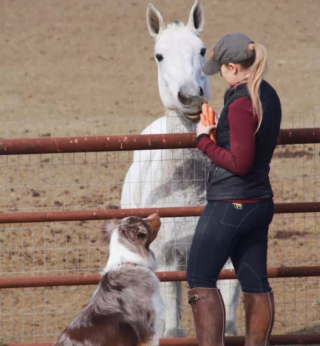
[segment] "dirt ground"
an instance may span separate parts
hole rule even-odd
[[[103,1],[95,0],[2,0],[0,4],[0,94],[1,138],[101,134],[121,134],[139,132],[154,119],[164,113],[158,94],[156,66],[153,57],[153,42],[147,30],[145,17],[148,1],[114,0]],[[269,55],[269,71],[267,78],[280,94],[284,115],[282,127],[320,127],[320,101],[317,90],[320,77],[320,67],[317,63],[320,44],[320,4],[318,0],[242,1],[203,0],[206,22],[202,37],[209,51],[217,39],[229,32],[243,32],[267,47]],[[130,164],[131,153],[41,155],[0,158],[0,211],[64,210],[105,207],[110,203],[118,204],[124,175]],[[70,223],[8,225],[0,227],[0,276],[5,277],[95,273],[105,265],[107,250],[100,243],[100,222],[76,222]],[[3,290],[0,294],[0,341],[7,342],[51,341],[87,302],[95,287],[79,287]],[[319,144],[277,148],[272,165],[272,178],[276,202],[319,201]],[[269,247],[269,266],[290,266],[317,265],[320,259],[319,248],[319,214],[291,215],[276,215],[270,232]],[[277,315],[274,333],[319,332],[320,321],[319,306],[320,298],[318,278],[292,278],[271,281],[276,293]],[[159,0],[153,2],[161,12],[165,21],[187,20],[193,0]],[[221,78],[215,76],[211,81],[211,104],[218,111],[222,105],[222,96],[226,86]],[[182,321],[190,336],[194,335],[191,315],[184,296]],[[243,308],[240,300],[237,315],[238,334],[243,334]]]
[[[158,116],[162,114],[163,108],[158,95],[156,66],[153,57],[153,41],[146,28],[146,14],[147,0],[110,0],[106,1],[94,0],[30,0],[2,0],[0,15],[1,42],[0,67],[0,106],[2,121],[24,119],[28,120],[91,118],[111,116]],[[320,110],[320,105],[317,89],[320,72],[318,61],[320,40],[319,33],[319,0],[275,0],[265,1],[243,0],[240,5],[236,0],[221,1],[203,0],[205,11],[205,28],[201,37],[209,49],[223,35],[230,32],[243,32],[267,47],[270,61],[268,79],[277,90],[281,98],[284,113]],[[161,12],[165,21],[187,20],[193,0],[158,0],[153,2]],[[221,108],[225,83],[219,76],[211,79],[211,103],[217,110]]]

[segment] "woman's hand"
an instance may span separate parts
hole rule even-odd
[[[200,121],[197,126],[196,131],[197,137],[202,134],[204,134],[209,135],[211,130],[214,129],[216,129],[216,125],[213,125],[205,126],[201,124],[201,121]]]
[[[200,118],[201,120],[197,127],[197,137],[201,135],[202,134],[209,135],[211,139],[215,144],[216,142],[215,135],[214,131],[210,131],[216,129],[217,123],[218,118],[214,111],[212,107],[208,107],[208,104],[204,103],[202,106],[202,113],[200,114]]]

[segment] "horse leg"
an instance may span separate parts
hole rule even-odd
[[[159,337],[182,337],[186,336],[181,324],[181,311],[182,297],[181,282],[162,282],[160,286],[160,294],[165,306],[165,315],[164,322],[161,326],[159,333]],[[175,263],[171,263],[165,265],[159,266],[157,270],[160,272],[163,271],[174,271],[178,269]]]
[[[233,336],[237,335],[237,328],[235,323],[236,311],[240,290],[240,286],[238,280],[218,280],[218,287],[220,290],[225,304],[226,312],[226,323],[225,334],[228,336]],[[224,267],[224,269],[233,269],[233,267],[230,259],[229,258]]]
[[[160,336],[169,338],[178,337],[185,337],[186,335],[181,324],[181,304],[182,300],[181,283],[179,282],[167,282],[161,284],[160,293],[164,302],[166,308],[165,311],[165,325],[161,328],[160,332]]]

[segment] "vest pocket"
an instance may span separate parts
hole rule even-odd
[[[207,181],[209,185],[210,186],[217,172],[218,166],[215,164],[213,164],[208,173],[208,177]]]
[[[215,184],[219,184],[228,179],[235,176],[233,173],[215,164],[214,164],[209,171],[208,176],[208,187],[210,187],[214,181]]]

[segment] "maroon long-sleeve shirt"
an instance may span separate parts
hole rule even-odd
[[[228,119],[230,131],[230,151],[220,147],[211,140],[209,136],[205,136],[201,137],[198,143],[198,149],[202,151],[209,159],[218,165],[237,175],[244,175],[248,173],[253,165],[255,153],[255,133],[257,126],[257,120],[253,113],[252,101],[250,99],[243,97],[236,100],[229,106],[228,113]],[[230,202],[244,203],[257,202],[257,200],[233,200]]]

